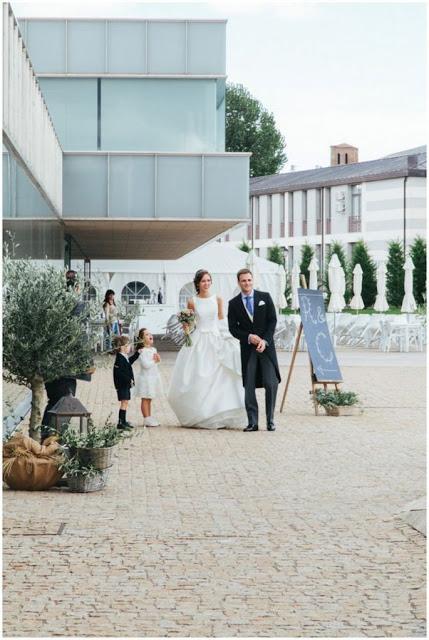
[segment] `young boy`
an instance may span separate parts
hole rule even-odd
[[[113,340],[113,345],[116,352],[116,357],[113,370],[114,384],[117,391],[118,400],[120,402],[119,417],[117,428],[121,430],[131,429],[134,427],[126,420],[126,411],[128,407],[128,402],[131,396],[130,391],[134,384],[134,377],[131,364],[136,361],[139,356],[139,351],[136,351],[129,359],[127,354],[129,353],[131,347],[128,336],[116,336]]]

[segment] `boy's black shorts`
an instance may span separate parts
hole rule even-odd
[[[118,387],[120,388],[116,388],[117,392],[117,396],[119,401],[126,400],[130,400],[131,396],[130,389],[129,387]]]

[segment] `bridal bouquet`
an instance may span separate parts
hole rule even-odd
[[[178,320],[182,327],[183,331],[185,335],[185,346],[191,346],[192,342],[190,334],[194,327],[195,323],[195,317],[194,312],[190,309],[182,309],[177,315]]]

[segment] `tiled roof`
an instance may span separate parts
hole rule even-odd
[[[290,172],[268,176],[250,178],[250,195],[259,195],[289,191],[302,190],[327,186],[350,184],[408,176],[426,176],[426,152],[409,155],[404,151],[405,155],[396,155],[371,161],[326,167],[303,171]]]

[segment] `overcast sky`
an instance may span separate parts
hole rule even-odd
[[[329,147],[333,144],[346,142],[358,147],[360,160],[374,159],[390,153],[424,144],[426,139],[426,7],[424,3],[405,2],[393,3],[341,3],[233,2],[194,3],[96,2],[11,2],[16,16],[108,17],[227,18],[227,72],[230,81],[244,84],[273,113],[287,143],[288,162],[285,168],[306,169],[330,164]]]

